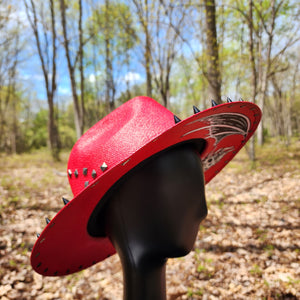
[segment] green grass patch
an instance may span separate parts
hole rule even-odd
[[[256,264],[255,263],[251,269],[250,268],[250,273],[253,275],[260,277],[262,277],[262,274],[263,272],[260,267]]]
[[[291,145],[287,147],[284,142],[276,139],[270,139],[268,143],[264,144],[262,147],[256,146],[256,161],[254,162],[250,161],[247,151],[246,147],[242,148],[239,153],[235,156],[233,160],[229,162],[227,168],[230,168],[236,174],[251,172],[267,169],[272,169],[278,167],[284,172],[296,170],[300,170],[300,140],[294,139],[292,140]]]

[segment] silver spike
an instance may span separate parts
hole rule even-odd
[[[240,97],[239,101],[243,102],[244,100]]]
[[[37,232],[37,238],[41,237],[40,236],[39,232],[38,234]]]
[[[93,179],[95,179],[97,175],[96,171],[93,169],[92,174]]]
[[[227,99],[227,103],[232,103],[233,102],[232,99],[231,100],[228,96]]]
[[[89,184],[89,181],[85,181],[84,185],[86,188]]]
[[[196,114],[200,112],[200,110],[195,106],[193,106],[194,115],[195,114]]]
[[[83,168],[83,175],[85,175],[86,177],[88,170],[87,168]]]
[[[219,105],[212,99],[211,101],[212,107]]]
[[[103,172],[109,167],[107,165],[104,161],[100,168],[102,171]]]
[[[179,123],[181,121],[175,114],[174,117],[175,124]]]
[[[68,170],[68,174],[71,179],[72,173],[72,172],[69,168]]]
[[[74,174],[77,179],[78,176],[78,171],[79,170],[75,169]]]
[[[69,200],[65,199],[67,198],[62,197],[62,200],[64,204],[65,205],[69,203]]]
[[[47,226],[50,222],[50,219],[46,217],[45,219],[46,221]]]

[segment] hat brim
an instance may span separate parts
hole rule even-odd
[[[87,228],[90,216],[99,202],[117,181],[139,164],[148,158],[166,149],[182,142],[202,139],[206,140],[206,146],[200,155],[203,163],[205,182],[208,183],[237,153],[254,133],[261,119],[261,112],[258,106],[249,102],[233,102],[219,105],[200,112],[178,123],[139,149],[125,160],[108,170],[63,207],[45,228],[34,245],[31,256],[31,265],[36,272],[46,276],[61,276],[77,272],[105,259],[116,252],[108,237],[93,237],[89,235]]]

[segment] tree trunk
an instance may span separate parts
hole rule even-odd
[[[152,97],[152,84],[151,65],[151,51],[150,46],[151,48],[149,34],[147,24],[144,29],[145,31],[146,40],[145,49],[145,58],[146,80],[147,90],[146,92],[148,97]]]
[[[271,65],[271,52],[273,44],[273,36],[274,32],[276,15],[278,11],[278,6],[276,9],[275,4],[275,0],[271,0],[271,8],[272,12],[271,19],[271,25],[269,31],[267,32],[268,36],[267,53],[267,58],[265,70],[262,75],[261,78],[262,82],[261,83],[261,90],[259,99],[259,103],[258,103],[262,111],[263,114],[264,112],[264,107],[268,85],[269,76]],[[259,145],[263,145],[264,141],[264,119],[263,117],[258,127],[257,133],[258,135],[258,143]]]
[[[144,31],[145,37],[144,62],[145,66],[146,78],[146,94],[148,97],[152,97],[152,83],[151,64],[151,59],[152,61],[151,52],[151,44],[149,30],[149,11],[148,0],[144,0],[144,5],[142,4],[142,0],[133,0],[134,5],[136,6],[138,17]]]
[[[206,74],[207,79],[209,84],[209,90],[211,98],[215,100],[218,103],[222,103],[221,98],[221,78],[219,62],[219,53],[218,55],[219,48],[217,38],[216,21],[216,17],[215,0],[205,0],[205,7],[206,29],[206,36],[207,58],[207,62],[208,66]]]
[[[79,67],[80,75],[80,79],[81,101],[80,99],[81,105],[81,114],[82,118],[80,126],[81,126],[81,131],[83,134],[84,130],[84,117],[85,113],[84,100],[84,91],[85,93],[84,78],[83,59],[83,54],[84,56],[83,49],[83,40],[82,21],[82,0],[79,0],[79,20],[78,24],[79,40],[79,47],[78,51],[80,64]]]
[[[105,101],[106,103],[106,114],[110,113],[110,82],[111,78],[110,77],[110,50],[109,39],[107,38],[105,38],[105,61],[106,69],[105,67],[106,73],[106,81],[105,79],[106,85]]]
[[[288,140],[289,145],[293,134],[292,125],[292,114],[294,102],[296,95],[296,88],[298,83],[297,81],[297,77],[299,69],[300,56],[298,58],[295,70],[293,75],[292,84],[292,89],[290,98],[288,102],[288,114],[287,118],[288,124],[287,130]]]
[[[52,156],[55,160],[59,160],[59,155],[60,145],[58,131],[58,127],[56,122],[54,106],[53,99],[51,95],[49,95],[48,98],[48,103],[49,109],[48,114],[49,118],[48,123],[48,129],[50,145],[51,152]]]
[[[56,90],[56,55],[57,51],[56,42],[57,38],[55,26],[55,19],[54,0],[50,0],[51,19],[52,39],[52,73],[51,92],[48,97],[49,115],[49,126],[50,124],[49,133],[50,142],[51,148],[52,156],[56,161],[60,160],[59,154],[61,149],[59,133],[58,128],[58,124],[57,124],[54,112],[54,97]]]
[[[144,0],[145,8],[145,20],[142,22],[145,34],[145,62],[146,76],[146,80],[147,90],[146,92],[148,97],[152,97],[152,83],[151,64],[151,47],[148,24],[149,26],[149,11],[148,0]]]
[[[107,114],[111,112],[115,107],[115,89],[113,75],[113,70],[112,61],[110,36],[109,32],[110,28],[108,28],[109,23],[109,0],[105,0],[105,18],[106,22],[105,33],[105,57],[106,85],[106,95],[105,93],[106,110]]]
[[[18,153],[17,152],[17,142],[16,144],[17,138],[17,128],[18,130],[17,123],[17,118],[16,103],[16,99],[15,88],[13,88],[13,92],[12,94],[13,100],[12,98],[13,104],[12,102],[13,110],[13,122],[12,127],[11,144],[11,152],[14,154]]]
[[[72,64],[70,55],[69,44],[69,40],[67,34],[66,21],[66,17],[65,13],[66,9],[64,0],[60,0],[60,4],[61,20],[63,32],[63,43],[67,60],[72,92],[74,108],[75,125],[77,137],[79,139],[83,133],[83,121],[84,117],[82,114],[81,109],[79,103],[78,96],[76,88],[75,69],[75,65]]]
[[[254,103],[256,102],[257,88],[257,75],[255,61],[254,50],[253,29],[253,0],[249,0],[249,19],[248,23],[249,31],[249,50],[251,66],[251,78],[252,92],[251,99]],[[249,154],[249,158],[250,158],[252,162],[254,162],[256,158],[255,153],[255,134],[250,140]]]
[[[57,50],[56,43],[57,38],[55,26],[55,17],[54,0],[49,0],[49,3],[51,15],[51,32],[52,36],[51,45],[52,49],[51,50],[47,39],[47,29],[43,26],[44,30],[45,42],[45,49],[46,53],[42,50],[43,46],[40,37],[37,14],[34,2],[33,0],[30,0],[33,16],[33,20],[30,16],[28,9],[28,5],[26,1],[24,1],[26,9],[27,16],[32,28],[35,37],[38,53],[40,60],[43,73],[46,91],[47,95],[48,109],[48,114],[49,118],[48,123],[48,134],[50,149],[52,156],[54,160],[59,160],[60,144],[59,134],[58,127],[57,123],[55,119],[54,106],[54,97],[56,90],[56,54]],[[51,71],[49,64],[50,58],[49,60],[50,53],[52,54],[51,65]],[[51,83],[49,76],[51,72],[52,76]]]

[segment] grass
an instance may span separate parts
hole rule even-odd
[[[266,168],[273,168],[279,166],[283,172],[286,172],[295,170],[300,169],[300,140],[295,138],[292,141],[291,145],[288,148],[283,141],[279,141],[276,139],[270,139],[268,143],[264,144],[262,147],[256,146],[256,160],[254,164],[250,161],[245,147],[239,152],[233,160],[229,162],[228,167],[238,174],[244,172],[258,171],[262,170]],[[284,164],[282,163],[284,160]]]
[[[262,242],[266,241],[268,232],[268,230],[264,229],[257,228],[255,232],[258,237],[258,239]]]
[[[274,254],[274,249],[275,249],[274,245],[270,244],[269,244],[265,246],[264,249],[266,251],[269,258],[273,256],[272,255]]]
[[[189,298],[193,298],[193,296],[202,296],[204,292],[204,290],[202,289],[195,291],[194,291],[190,289],[188,289],[187,296]]]
[[[61,153],[61,161],[57,162],[52,159],[50,152],[46,149],[39,149],[28,153],[9,155],[3,154],[5,153],[0,153],[0,168],[4,167],[8,170],[12,170],[17,167],[18,168],[22,168],[26,169],[32,167],[32,166],[40,168],[49,167],[56,168],[60,168],[64,165],[66,170],[66,168],[69,151],[65,151]]]
[[[251,269],[250,268],[250,273],[253,275],[260,277],[262,277],[262,274],[263,272],[260,267],[256,264],[255,263]]]
[[[16,209],[24,207],[37,208],[41,208],[40,201],[46,199],[50,196],[57,195],[57,199],[61,198],[62,193],[69,193],[70,189],[68,183],[67,176],[57,176],[57,172],[64,174],[66,174],[67,162],[69,152],[67,151],[62,153],[61,156],[62,160],[58,162],[53,161],[50,152],[45,149],[41,149],[41,150],[23,154],[9,155],[0,154],[0,195],[1,203],[0,212],[9,209]],[[0,222],[4,221],[0,217]],[[49,200],[48,205],[52,204]]]
[[[300,168],[300,140],[294,139],[289,147],[285,146],[285,144],[281,141],[276,140],[272,138],[269,143],[266,144],[262,147],[257,147],[257,166],[259,169],[261,168],[280,165],[284,171],[296,170]],[[284,164],[281,163],[284,162]]]

